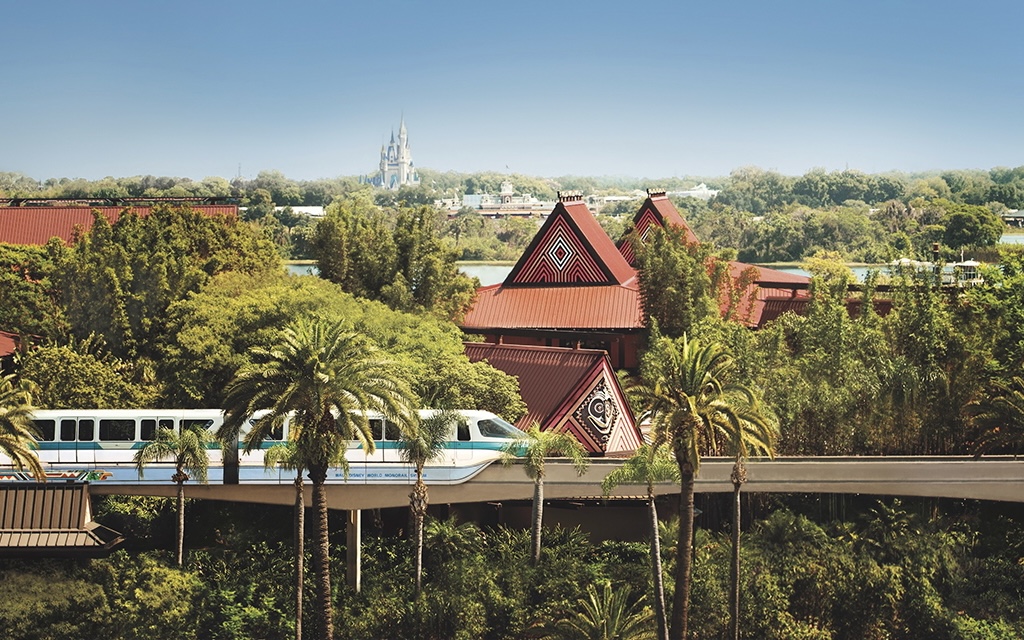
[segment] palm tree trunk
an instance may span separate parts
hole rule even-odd
[[[670,635],[671,640],[686,640],[688,631],[689,600],[692,572],[692,557],[694,518],[694,473],[692,465],[685,463],[681,466],[680,522],[677,547],[677,566]]]
[[[532,519],[531,554],[531,561],[533,566],[539,566],[541,550],[541,537],[543,517],[543,503],[544,497],[543,482],[543,478],[539,473],[535,481],[535,486],[533,502]]]
[[[317,574],[317,597],[321,636],[322,640],[333,640],[333,613],[330,568],[330,558],[328,508],[325,485],[327,472],[326,465],[311,466],[309,475],[313,485],[313,498],[316,528],[316,543],[314,547],[314,568]]]
[[[304,491],[303,471],[300,467],[297,471],[297,476],[294,483],[296,488],[294,522],[295,572],[295,634],[296,640],[302,640],[303,596],[304,580]]]
[[[741,488],[746,479],[746,470],[742,460],[738,457],[732,470],[731,477],[734,489],[733,493],[731,577],[730,594],[730,637],[734,640],[739,640],[740,594],[740,546],[741,524]]]
[[[176,548],[177,552],[177,564],[179,568],[183,565],[183,544],[185,520],[185,503],[184,480],[178,477],[177,482],[177,517],[178,515]]]
[[[653,492],[649,487],[648,500],[648,507],[651,530],[651,540],[650,549],[653,583],[655,595],[655,613],[657,620],[659,640],[668,640],[668,634],[665,597],[662,570],[660,539],[657,510]]]
[[[427,488],[422,479],[422,470],[418,468],[416,484],[410,497],[415,530],[415,597],[419,597],[422,586],[423,558],[423,538],[424,520],[428,502]]]

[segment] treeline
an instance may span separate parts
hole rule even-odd
[[[243,219],[260,222],[285,258],[312,259],[312,220],[291,210],[299,206],[326,206],[336,201],[358,198],[391,212],[469,193],[498,193],[502,181],[510,179],[519,193],[529,193],[543,200],[553,200],[559,190],[579,190],[585,194],[631,195],[650,187],[681,191],[702,180],[720,191],[708,202],[685,197],[676,202],[701,240],[737,250],[740,259],[750,262],[793,262],[809,257],[820,250],[836,251],[844,260],[877,263],[904,257],[930,260],[933,243],[940,243],[944,260],[966,250],[982,258],[993,254],[976,252],[996,243],[1006,227],[999,215],[1024,203],[1024,166],[1015,168],[918,174],[866,174],[852,170],[826,172],[817,168],[798,178],[756,168],[740,168],[724,178],[671,178],[654,180],[626,178],[562,176],[551,180],[516,174],[420,171],[422,184],[393,192],[376,190],[352,177],[296,182],[275,171],[263,171],[254,179],[207,178],[201,181],[143,176],[92,181],[49,178],[41,183],[18,173],[0,173],[0,197],[69,198],[182,197],[225,197],[235,199],[243,209]],[[466,208],[441,232],[456,242],[460,260],[515,260],[535,230],[535,223],[517,219],[489,220]],[[640,204],[638,199],[614,202],[594,212],[608,217],[603,223],[617,232]]]
[[[4,363],[5,371],[34,382],[33,404],[46,408],[221,407],[224,387],[249,357],[250,348],[276,345],[281,327],[300,317],[345,318],[353,330],[365,334],[407,369],[422,406],[473,406],[515,418],[524,411],[515,380],[485,364],[471,364],[463,353],[461,332],[449,320],[467,305],[475,283],[456,271],[454,258],[434,232],[434,219],[411,210],[401,215],[409,223],[382,228],[391,244],[381,244],[391,263],[376,266],[388,283],[386,300],[377,303],[367,291],[353,291],[326,279],[288,276],[265,226],[227,217],[207,217],[188,208],[158,205],[148,217],[125,214],[113,225],[97,214],[92,229],[69,247],[55,239],[43,247],[0,245],[0,329],[20,335],[33,347]],[[341,255],[346,247],[341,237],[322,244],[323,257]]]
[[[741,577],[741,637],[765,640],[891,638],[895,640],[1012,640],[1024,635],[1024,573],[1021,522],[997,507],[916,501],[906,505],[897,500],[848,504],[850,498],[832,497],[858,515],[843,520],[820,516],[822,502],[791,496],[756,501],[758,517],[744,537]],[[593,541],[577,529],[548,529],[541,564],[530,567],[528,532],[431,518],[426,526],[424,593],[419,600],[411,598],[412,555],[408,541],[366,524],[362,592],[338,588],[335,637],[354,640],[430,639],[507,640],[531,637],[652,637],[650,579],[644,542]],[[150,551],[120,552],[101,560],[0,561],[0,573],[8,592],[0,604],[0,634],[28,640],[66,637],[267,639],[293,636],[288,508],[194,503],[189,530],[190,560],[184,569],[173,568],[164,553]],[[728,638],[726,609],[729,586],[729,533],[703,523],[695,540],[691,638],[706,640]],[[106,498],[99,506],[98,519],[136,533],[135,540],[158,545],[172,525],[151,509],[153,500]],[[555,625],[569,619],[584,630],[611,632],[632,625],[633,635],[567,635]],[[315,637],[313,599],[306,599],[304,637]],[[678,549],[669,544],[661,548],[666,571],[674,570]],[[707,515],[726,508],[717,497],[699,501]],[[331,553],[340,575],[345,548],[337,543]],[[663,539],[672,540],[674,521],[663,523]],[[601,598],[606,583],[618,598]]]
[[[860,292],[850,293],[853,275],[836,254],[822,253],[803,264],[813,275],[801,314],[785,313],[754,332],[737,322],[754,304],[723,267],[729,252],[716,254],[703,244],[685,244],[679,230],[653,232],[637,249],[640,286],[649,323],[671,338],[684,335],[725,346],[732,352],[737,366],[732,380],[757,390],[782,427],[777,453],[784,455],[855,455],[1013,453],[1024,451],[1024,385],[1024,252],[1003,252],[999,266],[981,267],[983,281],[971,287],[942,286],[936,272],[911,267],[893,274],[881,292],[878,273],[870,276]]]
[[[277,206],[327,206],[335,197],[359,190],[373,191],[381,198],[379,204],[398,202],[421,204],[440,198],[466,194],[497,193],[503,180],[512,182],[517,192],[530,194],[542,200],[553,200],[559,190],[581,191],[585,194],[624,194],[653,187],[678,192],[702,182],[719,191],[714,201],[758,216],[794,204],[818,208],[857,202],[874,205],[889,201],[944,198],[957,203],[976,205],[1000,204],[1009,209],[1024,208],[1024,166],[1013,168],[999,167],[988,170],[959,170],[909,174],[905,173],[866,174],[855,170],[831,171],[816,168],[798,177],[753,167],[739,168],[726,177],[692,177],[644,178],[566,176],[543,178],[514,173],[480,172],[476,173],[442,172],[420,168],[421,184],[416,187],[405,187],[397,192],[375,191],[355,176],[313,180],[291,180],[278,171],[261,171],[254,179],[210,177],[197,181],[187,178],[144,176],[97,179],[48,178],[40,181],[16,172],[0,172],[0,197],[69,198],[164,197],[233,197],[252,203],[258,191],[265,191]]]

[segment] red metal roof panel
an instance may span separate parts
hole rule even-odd
[[[68,244],[71,240],[75,227],[79,226],[85,231],[90,230],[93,223],[92,210],[97,210],[112,224],[118,220],[125,207],[46,207],[27,206],[23,207],[0,207],[0,243],[27,245],[42,245],[55,236]],[[192,209],[211,217],[219,215],[237,216],[237,205],[189,205]],[[148,216],[152,208],[145,206],[131,207],[141,217]]]
[[[466,356],[473,362],[485,360],[496,368],[519,379],[520,393],[529,410],[516,424],[521,428],[527,427],[535,421],[542,426],[570,397],[590,371],[601,365],[607,356],[605,351],[536,346],[483,343],[465,343]]]
[[[636,281],[632,280],[628,286],[607,285],[603,286],[590,286],[506,287],[495,285],[478,288],[476,301],[462,323],[462,327],[476,329],[507,328],[542,329],[638,329],[644,327],[644,322],[640,292]]]
[[[582,285],[624,284],[635,277],[636,272],[625,260],[607,234],[581,200],[569,200],[558,203],[505,280],[505,286],[537,285],[542,286],[574,283]]]

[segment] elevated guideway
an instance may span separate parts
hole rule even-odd
[[[1024,459],[993,456],[979,459],[968,457],[836,457],[780,458],[773,460],[754,459],[747,462],[748,480],[742,489],[746,492],[796,493],[835,493],[956,498],[1024,502]],[[507,467],[494,463],[463,484],[430,486],[430,501],[435,504],[445,504],[532,499],[533,484],[519,463]],[[546,464],[545,496],[548,500],[601,496],[601,481],[623,461],[615,459],[592,459],[589,469],[579,477],[570,463],[553,459]],[[407,506],[411,483],[395,484],[328,484],[329,508],[351,510]],[[192,498],[290,505],[295,500],[292,479],[283,474],[277,484],[203,485],[188,483],[185,495]],[[697,492],[728,492],[733,490],[729,477],[733,463],[731,459],[711,458],[703,460],[696,482]],[[172,496],[176,493],[174,484],[118,484],[95,482],[90,485],[91,493]],[[646,492],[642,485],[625,485],[617,488],[612,495],[640,495]],[[661,483],[656,488],[659,495],[678,493],[680,487],[673,483]]]

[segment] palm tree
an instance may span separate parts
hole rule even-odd
[[[615,486],[626,483],[646,483],[647,489],[649,523],[651,528],[650,559],[655,598],[655,616],[657,624],[658,640],[667,640],[668,632],[663,579],[659,525],[655,496],[654,484],[658,482],[679,481],[679,468],[665,449],[657,449],[644,444],[628,459],[620,466],[606,476],[602,483],[603,494],[608,495]]]
[[[179,567],[183,564],[183,547],[185,516],[185,498],[184,483],[190,478],[189,473],[198,481],[205,484],[207,480],[208,459],[207,444],[214,442],[214,436],[202,425],[193,425],[180,430],[164,428],[158,429],[154,440],[149,442],[136,452],[133,459],[140,478],[143,478],[146,465],[150,463],[171,458],[175,466],[175,472],[170,479],[177,484],[177,521],[176,560]]]
[[[402,432],[399,442],[403,459],[415,466],[416,480],[412,491],[409,496],[411,513],[414,520],[415,558],[415,597],[419,596],[421,591],[423,567],[423,525],[429,502],[428,490],[423,478],[424,465],[442,455],[452,422],[463,418],[453,411],[440,411],[427,418],[418,421],[412,429]]]
[[[756,412],[751,409],[753,394],[742,385],[726,384],[724,380],[732,365],[732,357],[724,345],[714,342],[705,345],[684,335],[676,340],[654,335],[651,347],[642,359],[640,392],[652,417],[652,446],[656,448],[667,445],[674,456],[680,472],[680,518],[678,553],[670,630],[670,637],[682,640],[687,636],[690,588],[692,577],[692,556],[694,509],[694,481],[699,469],[701,456],[719,452],[741,423],[750,421]],[[740,437],[747,438],[753,430],[746,431]]]
[[[981,401],[972,403],[972,408],[983,430],[975,445],[975,456],[980,456],[987,453],[998,452],[1012,452],[1015,458],[1024,450],[1024,379],[1015,375],[1010,384],[1001,383],[997,385],[996,393]]]
[[[740,594],[739,584],[740,580],[741,494],[741,489],[747,478],[745,463],[751,451],[774,457],[777,429],[774,423],[761,413],[755,403],[748,409],[739,409],[736,414],[737,420],[733,423],[731,431],[731,444],[735,457],[734,464],[730,477],[733,484],[731,569],[730,600],[730,634],[733,640],[739,640]]]
[[[364,337],[347,329],[345,323],[303,319],[286,328],[277,347],[268,350],[259,348],[251,350],[253,362],[242,367],[227,388],[225,404],[227,415],[221,435],[223,442],[236,437],[246,417],[266,408],[267,413],[255,421],[246,437],[246,452],[255,448],[288,415],[298,458],[311,480],[316,537],[313,553],[314,567],[317,577],[317,606],[321,635],[327,640],[333,640],[333,613],[329,558],[330,553],[326,480],[329,467],[341,462],[349,441],[357,439],[368,453],[375,449],[366,412],[377,411],[405,430],[412,419],[415,402],[397,367]]]
[[[656,637],[651,627],[651,611],[643,606],[642,598],[630,604],[630,590],[627,585],[613,590],[610,581],[604,581],[599,592],[593,583],[586,586],[586,598],[580,599],[575,612],[570,616],[555,622],[551,631],[539,637],[554,640],[651,640]]]
[[[294,545],[295,585],[295,614],[296,618],[295,631],[296,640],[302,640],[302,628],[304,573],[304,519],[305,515],[303,469],[294,441],[276,444],[265,452],[264,463],[266,468],[274,468],[279,466],[297,472],[294,482],[295,492],[293,530]]]
[[[37,433],[31,418],[33,384],[25,379],[14,385],[14,375],[0,377],[0,450],[9,457],[16,468],[26,470],[40,481],[45,481],[46,476],[40,460],[33,450],[36,446]]]
[[[574,466],[578,475],[582,475],[587,469],[589,462],[586,451],[580,442],[569,434],[546,431],[541,431],[536,421],[526,432],[526,438],[517,439],[502,448],[502,463],[507,466],[521,457],[524,459],[524,469],[528,477],[534,480],[534,493],[532,509],[531,562],[534,567],[540,563],[541,535],[543,519],[543,488],[545,473],[545,458],[552,456],[561,456],[568,457]]]

